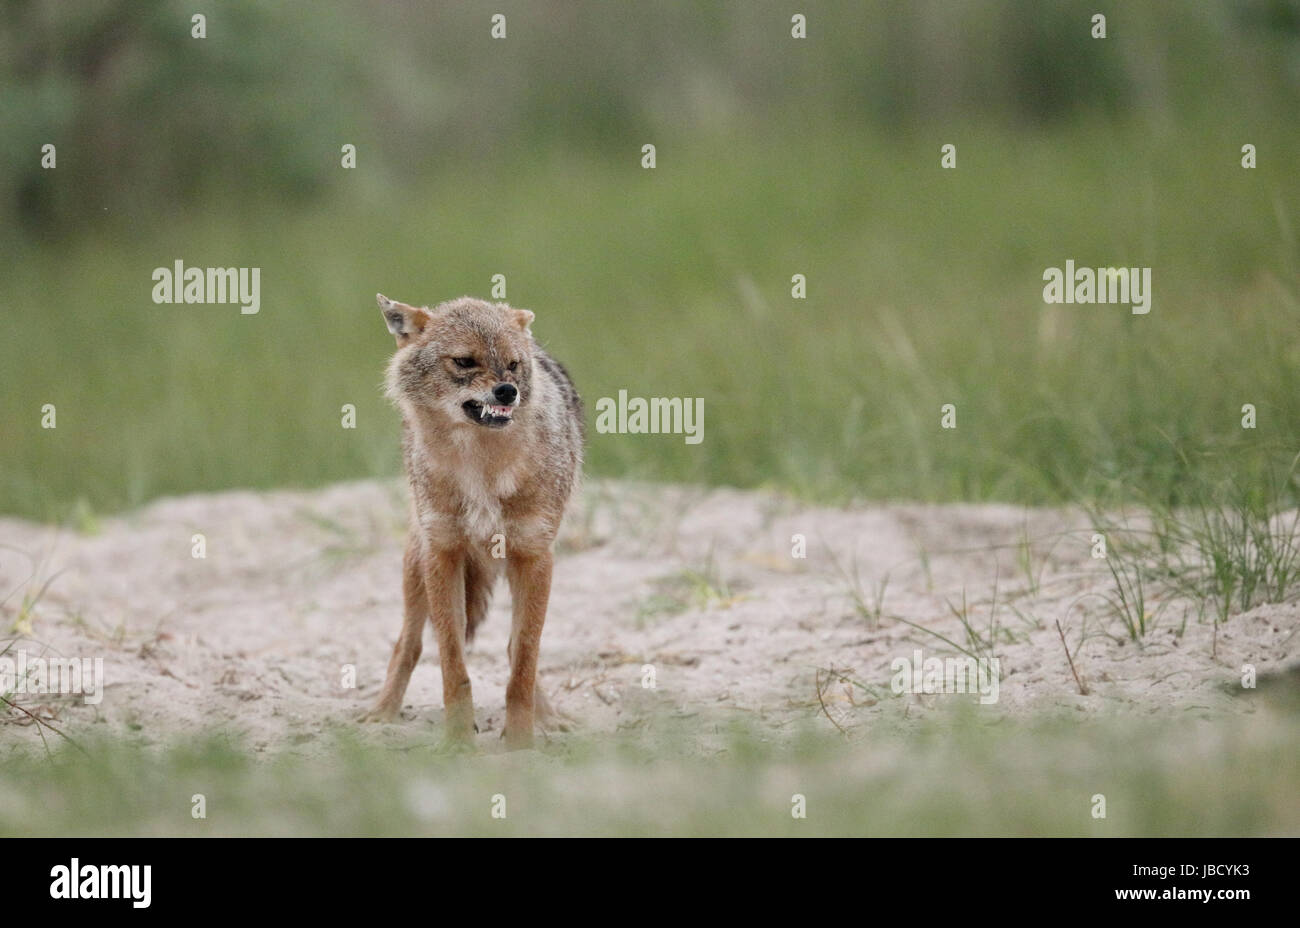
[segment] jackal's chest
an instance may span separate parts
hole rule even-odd
[[[506,470],[498,473],[463,473],[458,475],[455,482],[458,497],[456,515],[458,526],[467,538],[480,542],[488,542],[496,535],[505,535],[509,532],[508,518],[505,509],[505,502],[517,492],[517,480],[513,471]]]

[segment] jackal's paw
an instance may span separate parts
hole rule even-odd
[[[473,753],[477,751],[476,735],[480,732],[476,721],[470,729],[458,726],[444,728],[439,739],[439,750],[452,753]]]
[[[508,751],[527,750],[535,747],[535,739],[532,731],[521,728],[512,728],[508,726],[503,730],[502,735]]]
[[[436,742],[436,751],[443,754],[464,755],[473,755],[479,753],[479,747],[475,739],[445,734]]]

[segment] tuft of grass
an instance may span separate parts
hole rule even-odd
[[[962,589],[960,607],[945,598],[945,603],[950,611],[959,621],[965,634],[968,647],[962,652],[979,659],[987,659],[995,656],[993,652],[995,646],[997,633],[997,578],[995,577],[991,602],[989,610],[989,618],[987,634],[981,634],[976,628],[972,620],[966,590]]]
[[[685,567],[681,571],[653,581],[654,591],[636,606],[636,621],[639,628],[649,620],[661,616],[675,615],[691,609],[705,610],[715,606],[725,606],[734,602],[737,595],[715,561],[714,553],[711,549],[700,567]]]
[[[1174,505],[1166,498],[1148,498],[1142,514],[1150,527],[1135,527],[1093,509],[1095,523],[1107,533],[1107,563],[1115,583],[1108,600],[1114,613],[1134,640],[1143,637],[1153,616],[1149,607],[1153,589],[1162,602],[1155,615],[1175,600],[1182,600],[1201,615],[1211,608],[1216,624],[1260,604],[1284,602],[1300,593],[1300,510],[1297,505],[1297,457],[1286,467],[1270,466],[1267,460],[1236,462],[1242,468],[1219,479],[1205,477],[1203,468],[1190,468],[1199,476],[1187,478],[1183,505]]]
[[[0,546],[28,559],[32,569],[27,578],[5,594],[4,598],[0,600],[0,615],[8,608],[15,595],[22,593],[14,612],[14,617],[9,630],[11,634],[21,637],[30,637],[34,631],[35,610],[45,596],[51,586],[64,570],[58,570],[44,576],[48,558],[34,558],[27,552],[8,546]]]
[[[867,620],[867,627],[874,630],[879,628],[882,620],[885,616],[884,602],[889,580],[888,571],[868,589],[863,582],[857,557],[851,557],[847,567],[842,565],[834,550],[828,547],[827,556],[844,583],[855,610]]]
[[[1174,523],[1175,539],[1188,542],[1199,559],[1187,568],[1178,547],[1164,553],[1164,565],[1171,575],[1190,579],[1182,587],[1191,593],[1209,593],[1218,605],[1218,620],[1226,620],[1231,611],[1245,611],[1262,602],[1282,602],[1292,596],[1300,580],[1300,510],[1282,511],[1289,501],[1285,501],[1281,487],[1275,483],[1268,494],[1260,494],[1258,489],[1233,478],[1223,496],[1201,500],[1186,521]],[[1284,479],[1289,488],[1295,481],[1295,462]]]
[[[1106,563],[1114,582],[1112,591],[1104,597],[1110,609],[1111,615],[1121,623],[1129,638],[1135,642],[1140,642],[1155,624],[1161,607],[1153,615],[1148,602],[1145,576],[1150,570],[1139,557],[1120,553],[1119,545],[1110,539],[1107,545]],[[1108,539],[1114,538],[1108,534]]]

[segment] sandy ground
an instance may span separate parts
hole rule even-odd
[[[1128,639],[1100,597],[1113,589],[1104,562],[1090,558],[1089,527],[1077,513],[991,505],[811,508],[769,494],[589,481],[565,525],[542,650],[541,679],[553,702],[586,735],[638,728],[663,714],[711,725],[731,716],[774,731],[805,723],[852,732],[883,718],[920,718],[966,696],[892,693],[893,660],[958,654],[932,631],[967,649],[971,641],[954,611],[965,595],[970,623],[985,638],[994,613],[1000,674],[998,701],[980,709],[1003,717],[1057,711],[1089,715],[1193,712],[1216,718],[1250,710],[1233,696],[1246,663],[1265,674],[1296,662],[1300,609],[1295,603],[1255,608],[1217,629],[1186,603],[1167,603],[1140,647]],[[14,655],[104,658],[105,688],[98,706],[73,695],[14,694],[10,697],[73,736],[125,732],[149,742],[211,727],[241,732],[257,751],[310,743],[327,728],[351,724],[377,693],[399,625],[404,489],[399,483],[363,482],[311,492],[228,493],[161,500],[83,534],[7,518],[0,525],[0,630]],[[469,656],[482,748],[500,750],[510,606],[503,583]],[[401,722],[367,727],[366,738],[436,740],[441,730],[441,685],[435,647],[427,634],[425,654],[411,681]],[[39,740],[29,716],[0,706],[2,740],[12,746]],[[1080,694],[1054,623],[1059,619],[1088,694]],[[854,605],[855,581],[870,613],[887,576],[879,620]],[[1017,548],[1030,538],[1032,586]],[[206,538],[206,558],[192,557],[193,535]],[[806,537],[806,558],[791,556],[795,535]],[[355,668],[356,687],[344,686],[348,665]]]

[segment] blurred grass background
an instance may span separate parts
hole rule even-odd
[[[689,726],[657,718],[638,737],[566,738],[535,753],[464,755],[414,735],[409,743],[379,748],[345,729],[270,755],[253,754],[238,738],[219,736],[155,745],[147,732],[107,732],[82,755],[65,745],[55,750],[52,764],[19,750],[0,758],[0,835],[167,836],[543,836],[566,835],[629,836],[1282,836],[1300,832],[1300,807],[1294,802],[1300,734],[1290,720],[1268,709],[1227,725],[1186,718],[1099,723],[1047,716],[1025,725],[987,724],[973,711],[949,713],[902,729],[875,725],[869,738],[850,743],[811,731],[763,732],[732,723],[713,728],[701,753],[699,718]],[[190,815],[195,794],[205,796],[206,819]],[[791,816],[795,793],[805,797],[807,818]],[[1092,817],[1097,794],[1106,797],[1105,818]],[[493,818],[494,796],[504,796],[505,818]]]
[[[211,8],[205,40],[190,38],[191,7],[178,2],[16,2],[4,6],[0,56],[0,213],[6,270],[0,280],[0,510],[43,519],[132,506],[158,495],[232,487],[302,486],[398,471],[397,420],[378,388],[390,344],[372,300],[376,290],[416,303],[490,291],[492,274],[506,275],[509,301],[538,312],[537,337],[569,366],[588,402],[618,393],[705,397],[705,443],[687,447],[679,436],[590,435],[589,469],[597,474],[775,487],[814,498],[891,497],[1059,502],[1114,487],[1172,500],[1202,463],[1290,460],[1300,417],[1300,183],[1300,3],[1281,0],[1104,4],[981,0],[801,4],[810,37],[790,39],[790,11],[775,4],[558,2],[326,4],[301,13],[237,0]],[[1153,267],[1153,311],[1136,317],[1124,306],[1044,306],[1041,273],[1065,263]],[[154,305],[151,271],[180,259],[188,266],[261,266],[262,311],[243,317],[235,305]],[[939,170],[942,144],[957,145],[957,171]],[[958,429],[939,429],[941,404],[957,405]],[[1259,408],[1259,429],[1240,429],[1242,403]],[[491,13],[507,15],[507,39],[489,38]],[[58,168],[41,170],[40,145],[57,144]],[[1095,11],[1108,14],[1107,39],[1089,38]],[[357,169],[339,167],[342,144],[358,146]],[[790,298],[794,273],[808,276],[808,299]],[[58,429],[39,428],[44,403],[57,406]],[[357,430],[339,427],[344,403],[358,408]],[[1258,169],[1241,169],[1243,143],[1258,148]],[[639,167],[644,143],[657,145],[657,169]]]

